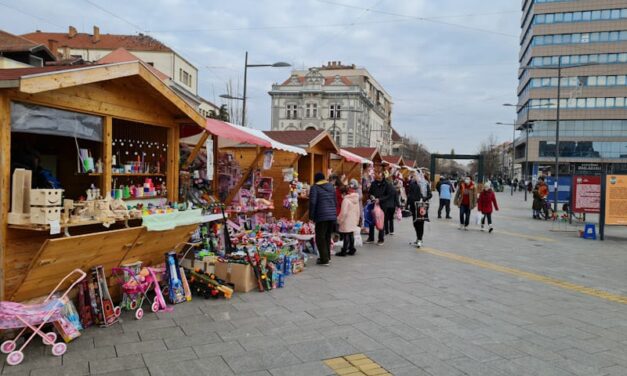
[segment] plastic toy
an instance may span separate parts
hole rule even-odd
[[[56,321],[62,318],[63,301],[74,287],[82,280],[86,277],[86,273],[79,269],[75,269],[61,280],[50,294],[46,298],[42,303],[36,304],[24,304],[12,302],[1,302],[0,307],[0,329],[12,329],[23,328],[14,340],[7,340],[0,345],[0,352],[7,354],[7,363],[12,366],[20,364],[24,358],[24,349],[32,340],[36,336],[41,337],[44,344],[52,346],[52,354],[55,356],[61,356],[67,351],[67,345],[62,342],[55,343],[57,339],[56,333],[52,332],[44,333],[41,329],[45,324]],[[74,281],[60,297],[55,297],[55,294],[73,274],[79,274],[78,279]],[[17,341],[28,329],[32,330],[32,334],[27,338],[22,346],[16,350],[17,346]]]
[[[112,275],[119,283],[126,299],[122,306],[127,310],[135,310],[135,317],[138,321],[143,318],[144,312],[142,307],[144,300],[148,301],[153,312],[158,312],[166,309],[167,307],[163,298],[157,279],[156,274],[148,268],[142,268],[137,274],[135,268],[123,267],[118,268],[112,268]],[[155,299],[151,300],[147,293],[152,289],[155,294]]]
[[[178,260],[174,251],[170,251],[165,254],[166,268],[166,275],[168,286],[168,295],[169,299],[172,304],[176,304],[181,303],[187,300],[185,295],[185,291],[182,282],[179,267]]]

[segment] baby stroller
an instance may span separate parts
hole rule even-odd
[[[20,364],[24,358],[23,350],[33,339],[36,335],[41,337],[44,344],[52,346],[52,354],[55,356],[61,356],[67,351],[67,346],[64,342],[55,343],[57,337],[56,333],[52,332],[44,333],[41,329],[45,324],[54,322],[60,320],[62,315],[61,311],[64,305],[63,301],[74,287],[86,277],[86,273],[79,269],[76,269],[64,277],[42,303],[34,304],[25,304],[13,302],[0,302],[0,329],[14,329],[23,328],[19,333],[15,339],[4,341],[0,347],[0,352],[7,354],[7,363],[12,366]],[[64,283],[74,274],[80,274],[79,278],[73,282],[61,296],[55,295]],[[25,333],[28,328],[34,332],[27,338],[22,346],[17,350],[17,340]]]
[[[138,272],[136,268],[123,267],[112,268],[112,276],[116,278],[121,287],[124,294],[124,300],[128,300],[128,304],[123,306],[130,310],[135,310],[135,317],[138,321],[143,318],[144,312],[142,306],[145,299],[149,302],[153,312],[165,311],[167,308],[156,274],[163,271],[152,268],[143,268],[143,270]],[[149,290],[154,290],[155,294],[154,301],[148,297]]]

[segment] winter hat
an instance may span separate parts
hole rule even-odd
[[[491,188],[491,182],[487,181],[484,185],[484,189],[487,190]]]
[[[324,174],[321,172],[316,172],[314,176],[314,183],[316,183],[320,181],[325,179]]]
[[[358,189],[359,185],[358,181],[355,179],[351,179],[349,183],[349,188],[354,190]]]

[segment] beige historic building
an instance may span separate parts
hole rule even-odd
[[[392,98],[365,68],[358,68],[354,65],[343,65],[339,62],[330,62],[322,67],[314,67],[307,70],[294,70],[289,78],[281,84],[274,84],[269,94],[272,98],[272,130],[325,129],[332,134],[338,145],[345,147],[378,147],[384,155],[392,152],[392,127],[391,123],[392,109]]]

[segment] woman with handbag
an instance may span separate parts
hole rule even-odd
[[[416,241],[411,244],[419,248],[421,247],[424,233],[424,223],[429,220],[428,215],[429,201],[432,196],[430,182],[421,174],[419,175],[414,173],[410,176],[410,180],[408,192],[408,199],[414,227],[416,234]]]

